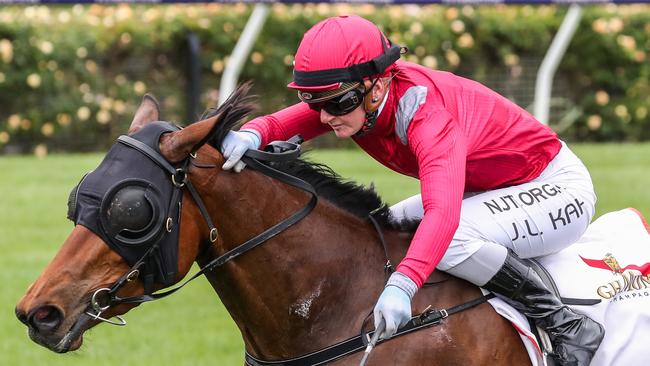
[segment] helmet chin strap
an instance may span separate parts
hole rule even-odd
[[[365,120],[361,128],[354,136],[363,136],[372,130],[377,120],[379,112],[379,108],[381,105],[386,94],[382,95],[381,101],[379,98],[371,97],[372,93],[368,93],[364,98],[363,104],[365,111]],[[370,87],[371,91],[380,78],[376,78]],[[388,80],[386,87],[390,86],[390,81],[394,76],[393,74]]]
[[[371,131],[375,124],[378,116],[378,109],[373,110],[375,111],[370,112],[366,112],[365,116],[365,120],[361,128],[355,135],[356,136],[363,136],[369,132],[370,131]]]

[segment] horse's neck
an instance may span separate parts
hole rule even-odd
[[[384,284],[383,267],[385,256],[374,230],[368,221],[348,213],[321,199],[313,212],[293,227],[251,251],[244,254],[207,276],[240,329],[248,350],[261,357],[274,359],[292,357],[329,345],[358,333],[364,318],[368,315]],[[221,209],[213,211],[222,238],[229,248],[254,236],[300,209],[309,199],[309,195],[278,182],[248,173],[244,185],[238,185],[237,192],[220,192],[217,207]],[[215,250],[200,261],[200,265],[224,251]]]

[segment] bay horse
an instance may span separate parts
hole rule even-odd
[[[312,211],[300,221],[251,250],[204,273],[240,330],[247,354],[258,360],[288,360],[325,348],[368,330],[371,311],[384,286],[386,257],[396,264],[405,254],[414,230],[406,230],[390,219],[388,207],[372,189],[344,181],[324,165],[298,160],[273,165],[279,170],[307,181],[314,186],[319,199]],[[225,136],[253,107],[252,97],[247,96],[249,86],[242,86],[221,107],[206,114],[202,120],[179,130],[171,128],[160,135],[154,150],[173,166],[189,160],[185,179],[193,185],[196,195],[183,189],[177,242],[173,244],[175,269],[162,273],[172,277],[147,277],[145,270],[133,271],[134,265],[101,235],[78,222],[60,250],[16,306],[16,316],[28,327],[31,340],[53,351],[62,353],[79,349],[85,331],[111,317],[122,315],[138,305],[139,301],[112,303],[106,297],[151,299],[151,293],[181,281],[195,261],[202,267],[301,209],[310,201],[310,194],[250,168],[238,174],[220,169],[225,160],[218,150]],[[441,320],[439,324],[379,343],[369,358],[369,365],[528,365],[530,361],[519,335],[510,323],[497,314],[489,304],[484,303]],[[413,315],[422,313],[429,307],[444,309],[482,297],[480,290],[467,282],[437,271],[428,279],[433,285],[423,287],[413,299]],[[159,108],[154,98],[147,95],[136,112],[128,133],[134,136],[159,120]],[[357,365],[363,353],[355,352],[331,361],[331,365]],[[368,216],[373,211],[388,245],[386,252]],[[125,157],[130,162],[143,152],[132,149]],[[110,151],[102,164],[113,164]],[[103,291],[115,287],[112,293]]]

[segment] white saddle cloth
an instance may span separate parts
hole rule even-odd
[[[605,337],[591,364],[593,366],[634,366],[649,365],[650,346],[647,342],[650,338],[650,227],[641,214],[636,209],[626,209],[603,215],[592,223],[579,241],[561,252],[538,259],[552,275],[562,296],[566,297],[588,299],[600,299],[601,303],[591,306],[571,306],[574,310],[588,316],[603,325],[606,331]],[[546,365],[545,360],[524,316],[500,299],[489,300],[497,312],[512,322],[519,332],[531,358],[533,365]]]

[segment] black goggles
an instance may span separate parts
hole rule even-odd
[[[308,103],[311,109],[319,112],[324,109],[328,114],[335,116],[340,116],[345,115],[353,111],[363,103],[365,96],[373,89],[369,87],[368,91],[356,88],[341,95],[324,101],[312,103]]]

